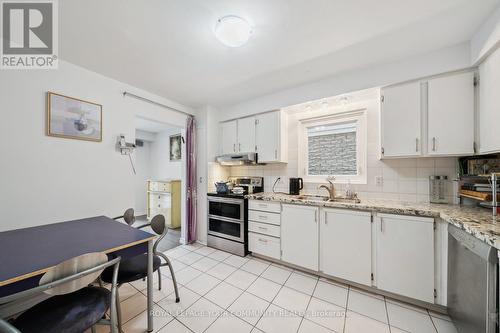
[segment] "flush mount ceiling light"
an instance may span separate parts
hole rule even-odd
[[[247,21],[240,17],[231,15],[229,16],[225,16],[219,19],[216,24],[215,29],[215,34],[218,40],[227,46],[232,47],[239,47],[247,43],[253,31],[251,25]]]

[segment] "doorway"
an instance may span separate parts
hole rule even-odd
[[[185,161],[184,142],[185,128],[140,117],[134,117],[136,144],[135,159],[136,163],[135,188],[135,208],[138,224],[149,222],[155,215],[160,214],[164,216],[169,230],[166,236],[158,246],[158,250],[163,252],[178,246],[182,243],[183,235],[183,196],[185,168]]]

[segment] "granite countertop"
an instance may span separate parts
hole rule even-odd
[[[346,202],[335,202],[300,199],[293,195],[265,192],[256,194],[247,195],[248,199],[272,201],[279,201],[285,203],[311,205],[334,208],[343,208],[378,212],[392,214],[421,216],[439,218],[461,229],[492,246],[500,250],[500,216],[493,217],[491,210],[483,208],[465,207],[448,204],[433,204],[413,203],[384,200],[363,199],[360,203]]]

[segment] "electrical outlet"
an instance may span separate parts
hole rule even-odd
[[[376,186],[383,186],[383,176],[376,176],[375,179]]]

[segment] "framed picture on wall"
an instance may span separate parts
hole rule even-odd
[[[180,161],[182,157],[181,154],[181,134],[178,134],[170,136],[170,161]]]
[[[47,118],[46,131],[48,136],[100,142],[102,141],[102,105],[63,95],[51,92],[47,92]]]

